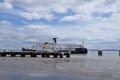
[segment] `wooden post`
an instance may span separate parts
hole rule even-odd
[[[98,56],[102,56],[102,50],[98,50]]]

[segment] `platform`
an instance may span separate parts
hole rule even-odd
[[[3,50],[5,51],[0,51],[0,57],[27,57],[25,56],[30,55],[30,57],[36,57],[41,56],[43,58],[47,58],[51,57],[56,58],[63,58],[64,56],[68,58],[70,57],[71,53],[72,52],[55,52],[41,51],[9,51]]]

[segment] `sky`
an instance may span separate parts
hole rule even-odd
[[[120,0],[0,0],[0,49],[18,49],[24,46],[29,46],[32,44],[39,42],[50,41],[53,37],[57,37],[59,43],[70,43],[81,44],[83,40],[85,45],[85,46],[89,48],[90,49],[102,49],[100,48],[107,49],[105,48],[112,49],[119,49],[120,47],[120,35],[119,37],[120,31],[120,4]]]

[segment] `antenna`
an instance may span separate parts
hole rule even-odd
[[[52,38],[55,43],[57,43],[57,38],[55,37],[56,38]]]

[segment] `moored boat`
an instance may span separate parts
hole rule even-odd
[[[34,45],[32,45],[32,47],[25,48],[24,46],[22,49],[22,51],[38,51],[43,50],[41,51],[46,51],[53,52],[51,51],[56,52],[64,52],[69,51],[73,54],[87,54],[88,51],[86,47],[84,47],[83,43],[82,45],[68,44],[58,44],[56,39],[58,38],[53,38],[54,43],[53,41],[53,43],[47,42],[42,43],[38,43]]]

